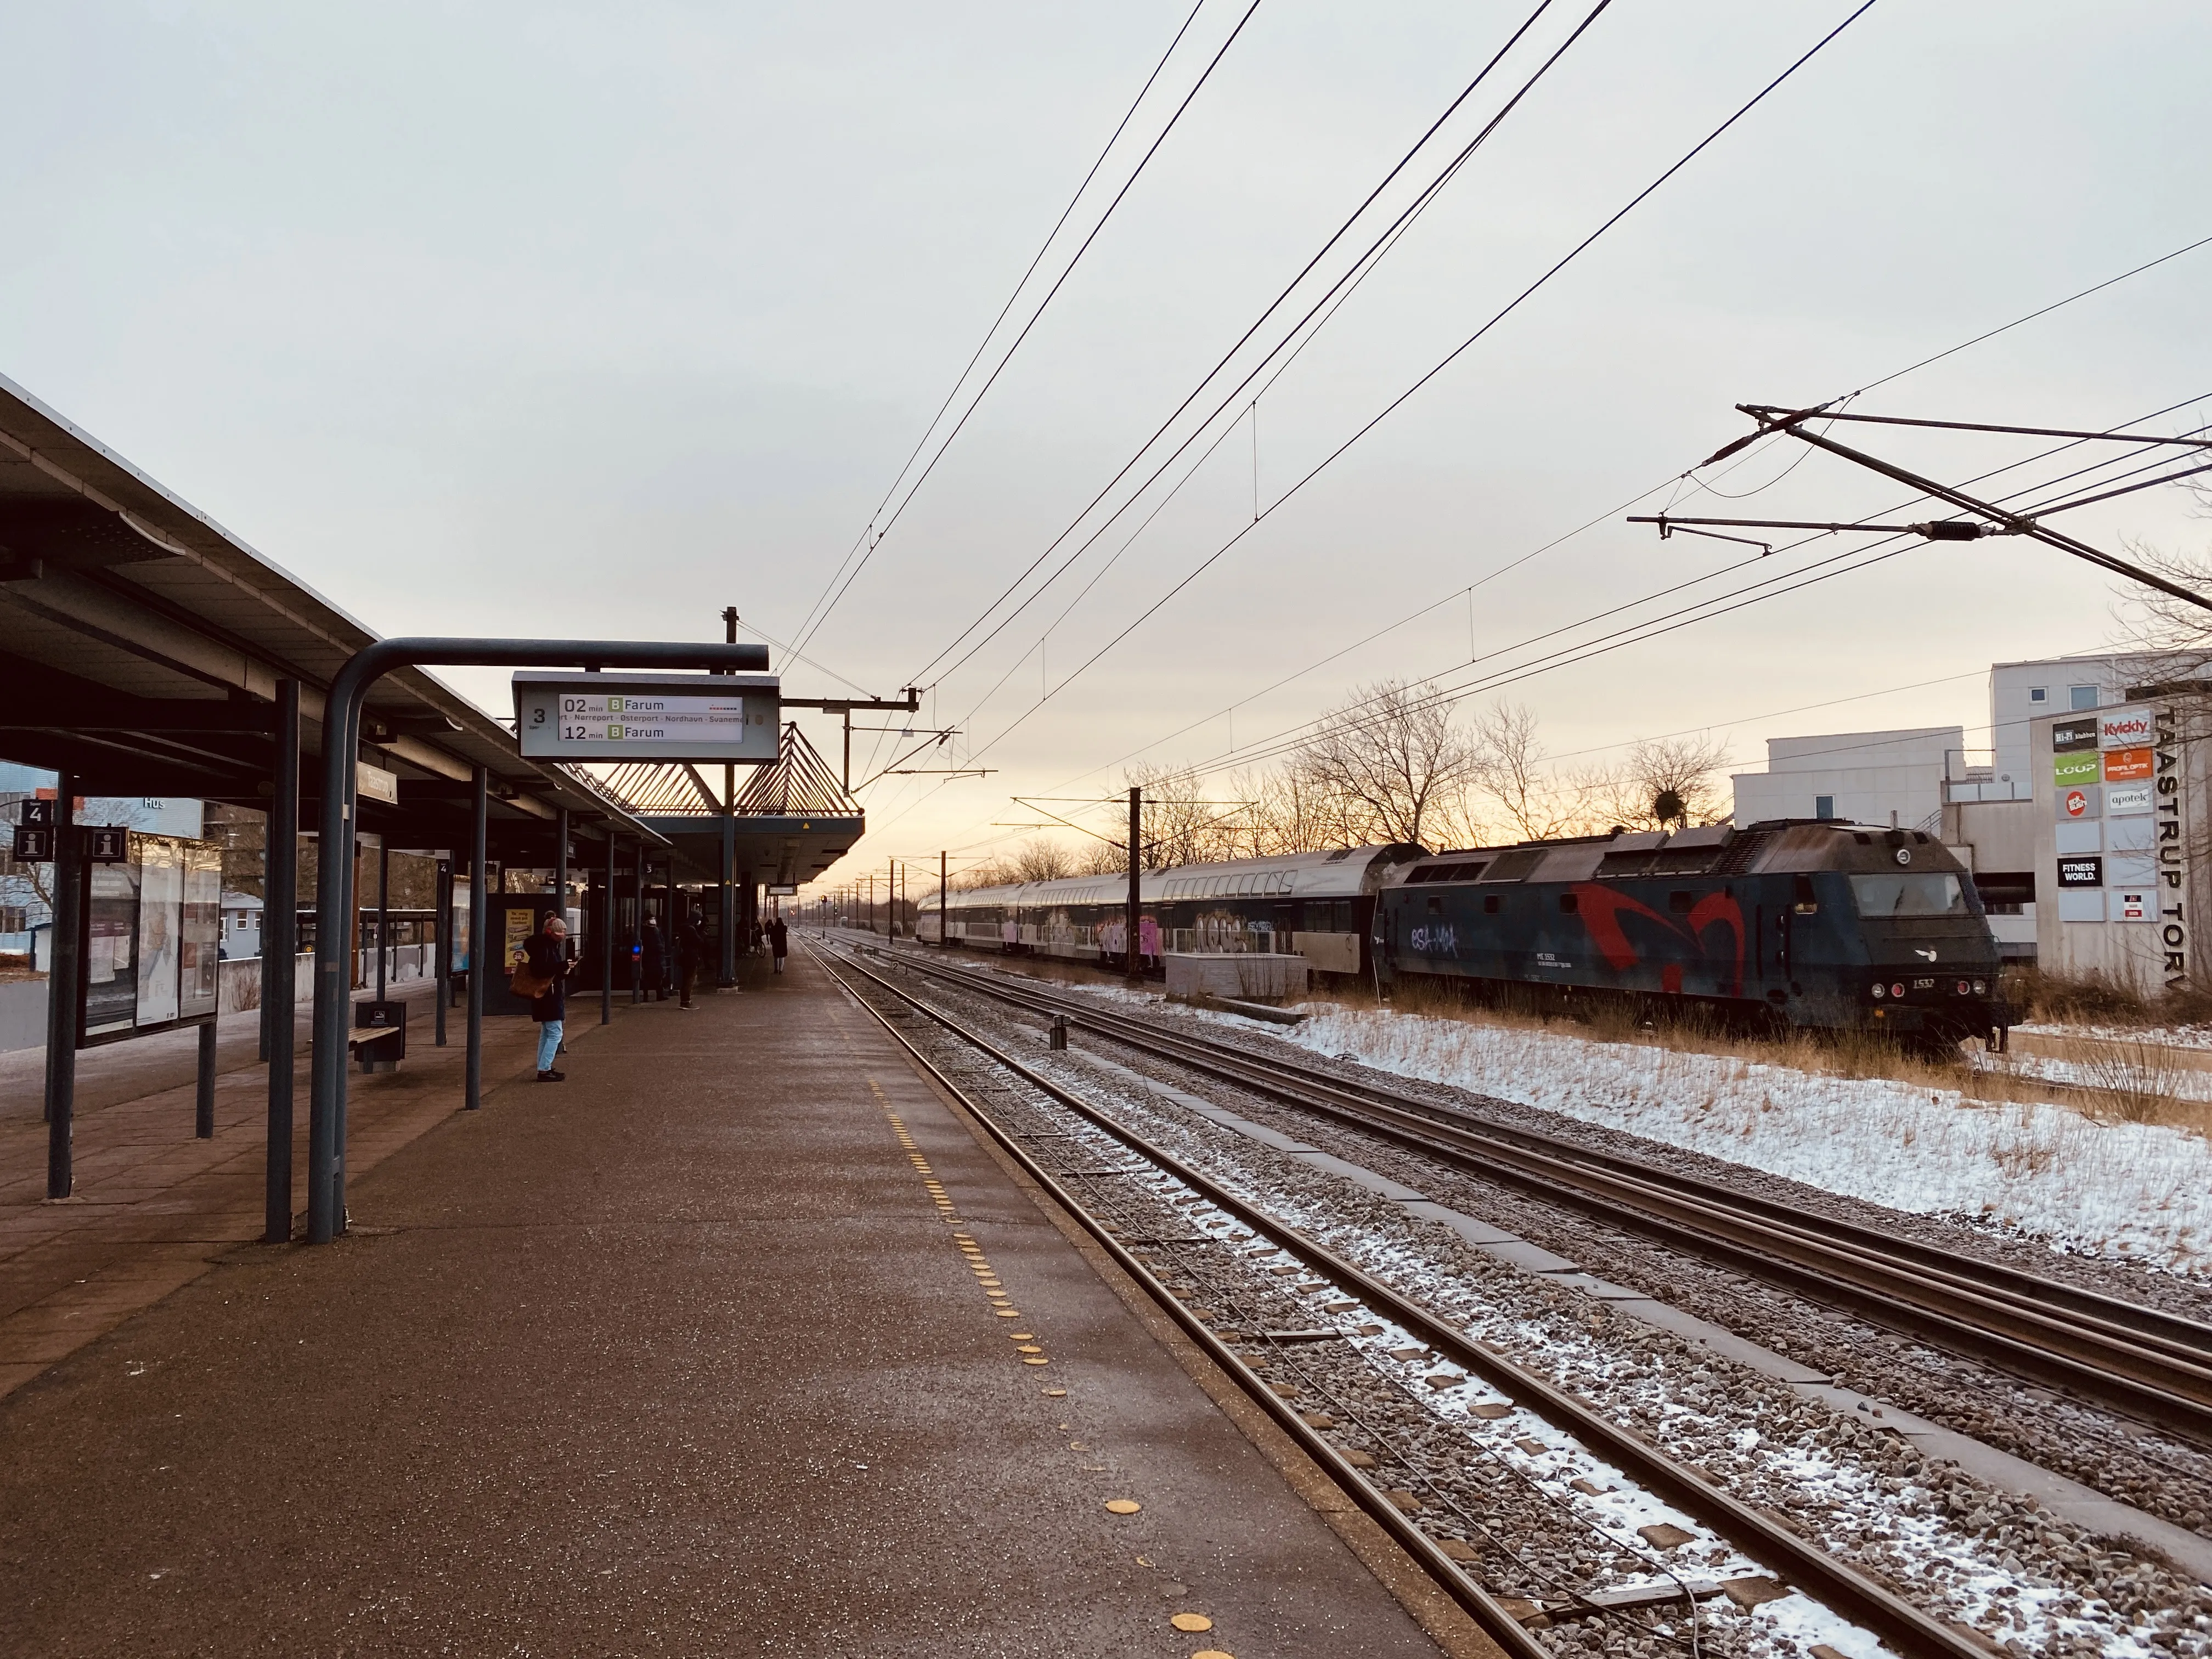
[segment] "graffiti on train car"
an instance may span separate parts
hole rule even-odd
[[[1656,926],[1662,936],[1654,942],[1662,949],[1677,940],[1701,957],[1707,955],[1704,935],[1713,926],[1727,927],[1733,947],[1733,972],[1728,994],[1741,995],[1747,944],[1741,909],[1734,897],[1723,892],[1708,893],[1698,898],[1678,925],[1674,918],[1616,889],[1589,882],[1573,886],[1578,915],[1607,966],[1619,974],[1641,966],[1644,953],[1630,938],[1625,918]],[[1683,963],[1667,961],[1661,969],[1667,991],[1680,992]]]

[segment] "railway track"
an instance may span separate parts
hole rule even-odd
[[[1293,1407],[1263,1370],[1270,1363],[1238,1352],[1263,1344],[1282,1347],[1339,1337],[1337,1330],[1217,1329],[1188,1285],[1171,1288],[1139,1256],[1136,1240],[1071,1190],[1087,1176],[1121,1188],[1139,1167],[1158,1172],[1298,1263],[1347,1301],[1389,1320],[1650,1492],[1658,1494],[1779,1577],[1907,1655],[1984,1659],[1990,1649],[1979,1637],[1931,1615],[1880,1581],[1822,1549],[1777,1516],[1735,1498],[1708,1477],[1513,1359],[1469,1337],[1460,1327],[1200,1172],[1091,1098],[1036,1072],[949,1012],[848,955],[821,952],[824,967],[1094,1238],[1125,1271],[1516,1659],[1536,1659],[1548,1650],[1531,1635],[1526,1614],[1477,1579],[1390,1494],[1319,1431],[1332,1421]],[[1073,1115],[1142,1164],[1096,1170],[1095,1151],[1055,1173],[1032,1143],[979,1097],[990,1090],[911,1037],[883,1004],[932,1023],[967,1056]],[[1695,1597],[1714,1590],[1658,1564],[1695,1623]],[[1574,1598],[1578,1613],[1601,1614],[1631,1605],[1604,1592]],[[1064,1146],[1070,1137],[1050,1133],[1041,1139]]]
[[[999,975],[901,954],[898,965],[1036,1014],[1056,1017],[1121,1047],[1202,1073],[1507,1187],[1742,1272],[2204,1445],[2212,1445],[2212,1326],[1832,1218],[1809,1218],[1784,1204],[1543,1134],[1488,1123],[1408,1095],[1115,1013],[1087,999],[1007,982]]]

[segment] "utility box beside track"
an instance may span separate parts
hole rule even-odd
[[[1308,988],[1309,963],[1304,957],[1288,953],[1234,952],[1220,953],[1170,952],[1164,957],[1166,990],[1170,998],[1213,997],[1258,1002],[1278,1002],[1304,995]]]

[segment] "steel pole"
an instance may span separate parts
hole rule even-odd
[[[643,931],[646,921],[646,844],[641,836],[636,842],[634,873],[634,916],[631,932],[633,942],[629,963],[629,981],[631,1005],[635,1007],[642,1000],[642,951]]]
[[[275,779],[266,837],[262,947],[264,957],[264,1028],[268,1060],[264,1243],[289,1243],[292,1223],[295,1109],[294,1092],[301,725],[299,681],[287,678],[276,683]]]
[[[948,880],[947,877],[948,853],[941,848],[940,854],[939,921],[940,924],[939,945],[941,950],[949,949],[948,915]]]
[[[665,905],[661,996],[665,999],[672,982],[680,982],[680,969],[678,965],[679,930],[678,908],[681,902],[675,848],[672,846],[669,854]]]
[[[466,1030],[465,1109],[477,1109],[481,1104],[483,1022],[487,975],[492,969],[493,957],[489,948],[488,817],[489,780],[487,769],[480,764],[472,768],[471,939]]]
[[[734,795],[730,793],[723,817],[720,854],[720,985],[726,988],[736,985],[736,973],[738,910],[735,882],[735,846]],[[732,769],[726,768],[726,790],[732,781],[727,775]]]
[[[217,1020],[211,1015],[198,1026],[196,1080],[195,1138],[211,1140],[215,1134],[214,1110],[216,1070]]]
[[[375,1000],[380,1002],[386,1000],[389,929],[389,859],[388,834],[379,833],[379,898],[377,909]]]
[[[568,811],[565,806],[556,810],[556,854],[554,872],[554,889],[556,897],[556,909],[565,925],[567,921],[567,902],[569,877]]]
[[[1125,964],[1127,977],[1133,985],[1142,978],[1139,951],[1140,916],[1141,787],[1133,787],[1128,791],[1128,876],[1126,917]]]
[[[610,819],[606,846],[605,878],[603,898],[601,1024],[611,1024],[611,1017],[616,924],[617,839]]]
[[[49,1129],[47,1197],[52,1200],[70,1197],[73,1190],[73,1106],[84,919],[86,865],[73,816],[76,775],[64,769],[58,775],[54,814],[54,900],[50,939],[48,1030],[46,1073],[46,1110]]]
[[[452,944],[453,865],[450,856],[437,860],[434,892],[434,1047],[447,1045],[447,1010],[450,996]]]
[[[319,845],[310,1128],[309,1241],[328,1243],[337,1223],[330,1180],[343,1132],[349,989],[344,974],[352,876],[349,859],[330,854],[349,844],[353,827],[355,772],[362,706],[368,688],[386,672],[407,665],[549,666],[765,670],[769,657],[764,647],[613,641],[403,637],[380,641],[355,653],[334,678],[325,699],[322,793],[319,806]],[[471,938],[471,981],[480,970],[481,940]]]

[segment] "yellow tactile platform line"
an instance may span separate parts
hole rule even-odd
[[[872,1074],[866,1079],[890,1128],[939,1213],[952,1230],[951,1237],[973,1273],[995,1317],[1018,1323],[1023,1317],[974,1236],[966,1231],[948,1191],[936,1176],[882,1086]],[[1024,1365],[1046,1367],[1050,1362],[1033,1333],[1021,1330],[1008,1332]],[[1207,1614],[1181,1611],[1170,1617],[1170,1628],[1187,1635],[1212,1631],[1212,1620]],[[1128,1498],[1107,1500],[1103,1507],[1115,1515],[1133,1515],[1143,1506]],[[1208,1648],[1194,1652],[1190,1659],[1234,1659],[1225,1650]],[[1057,1399],[1066,1395],[1065,1388],[1050,1387],[1042,1390],[1046,1396]],[[1152,1564],[1139,1555],[1138,1563],[1149,1568]]]
[[[867,1082],[894,1133],[942,1217],[957,1230],[963,1225],[946,1188],[936,1176],[880,1084],[871,1075]],[[956,1230],[951,1236],[990,1305],[994,1317],[1012,1322],[1021,1322],[1021,1312],[1012,1306],[1004,1284],[971,1233]],[[1048,1366],[1050,1359],[1031,1331],[1009,1331],[1022,1364],[1034,1367]],[[1047,1393],[1059,1397],[1065,1390],[1048,1389]]]

